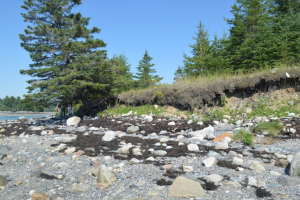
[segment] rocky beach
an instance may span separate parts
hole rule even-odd
[[[274,118],[258,117],[247,120],[242,118],[232,123],[227,119],[219,121],[196,122],[176,117],[160,117],[148,115],[140,116],[129,115],[87,118],[81,119],[75,116],[68,119],[50,118],[24,119],[0,122],[1,143],[0,148],[0,199],[33,200],[42,200],[51,199],[55,200],[98,199],[114,200],[119,199],[149,199],[153,200],[189,198],[194,199],[218,199],[222,200],[257,199],[300,199],[300,119],[290,112],[286,118]],[[271,122],[280,120],[285,126],[277,138],[271,137],[267,131],[256,133],[253,145],[248,146],[241,142],[234,142],[231,136],[241,129],[248,129],[255,126],[260,122]],[[198,120],[198,115],[193,117]]]

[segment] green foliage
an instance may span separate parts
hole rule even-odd
[[[136,78],[138,82],[138,86],[141,88],[143,88],[158,84],[163,78],[158,76],[159,75],[151,75],[157,72],[156,71],[153,67],[155,65],[151,63],[151,62],[153,58],[149,56],[148,51],[146,50],[142,60],[140,62],[139,60],[139,64],[137,68],[138,73],[137,71],[135,78]]]
[[[10,97],[7,96],[2,99],[0,97],[0,111],[14,111],[12,112],[19,111],[24,111],[43,112],[54,112],[55,107],[54,105],[50,105],[47,107],[43,107],[39,105],[35,105],[23,100],[19,96],[17,97],[12,96]]]
[[[135,82],[133,79],[133,75],[130,71],[130,66],[132,66],[128,63],[127,59],[124,54],[120,54],[119,56],[115,55],[110,59],[110,63],[112,64],[113,86],[113,88],[112,90],[113,94],[117,94],[124,91],[127,91],[135,87]]]
[[[239,141],[242,142],[246,145],[252,145],[253,143],[253,136],[250,132],[245,130],[246,129],[241,129],[235,133],[232,138],[234,142],[235,141]]]
[[[271,136],[276,137],[277,137],[279,133],[284,127],[284,126],[281,122],[277,121],[272,121],[274,122],[264,122],[260,123],[255,127],[253,129],[254,132],[258,132],[261,133],[265,131],[267,131]]]
[[[154,103],[162,104],[164,101],[164,95],[162,91],[156,91],[153,96]]]
[[[251,133],[247,133],[245,134],[244,135],[244,136],[242,140],[242,144],[243,143],[246,145],[252,145],[253,143],[253,135]]]
[[[223,96],[221,101],[221,105],[224,107],[225,107],[227,103],[227,99],[226,96]]]
[[[82,4],[80,0],[58,0],[49,2],[34,0],[25,0],[22,8],[26,9],[26,13],[22,13],[23,19],[34,26],[29,26],[24,30],[25,34],[19,34],[22,41],[21,46],[29,53],[33,63],[29,65],[30,69],[19,71],[23,75],[28,75],[33,78],[27,81],[30,85],[28,88],[29,95],[24,95],[28,102],[30,101],[36,105],[47,105],[52,104],[58,100],[64,103],[81,101],[85,105],[89,99],[100,97],[110,94],[112,78],[109,61],[107,63],[106,51],[101,49],[107,45],[100,39],[94,39],[93,34],[99,33],[100,29],[94,27],[90,29],[87,28],[90,18],[86,18],[82,17],[81,13],[73,13],[72,10],[75,6]]]
[[[123,106],[116,105],[115,107],[107,109],[107,110],[99,112],[97,115],[100,116],[104,115],[106,113],[110,115],[118,115],[127,114],[131,111],[132,111],[132,115],[136,115],[139,116],[149,114],[151,114],[159,116],[164,115],[162,114],[166,111],[166,107],[164,107],[158,106],[157,110],[154,105],[145,104],[147,105],[137,107],[127,106],[121,105]]]

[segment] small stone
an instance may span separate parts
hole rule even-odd
[[[176,125],[174,121],[168,123],[169,126],[173,126]]]
[[[74,116],[69,118],[68,117],[67,123],[66,121],[67,126],[77,126],[81,120],[80,117]]]
[[[152,190],[150,190],[150,192],[149,190],[147,194],[151,196],[154,196],[159,194],[158,191]]]
[[[70,147],[66,150],[65,151],[67,154],[74,153],[76,149],[75,147]]]
[[[194,171],[193,167],[191,166],[183,166],[183,171],[186,172],[190,172]]]
[[[272,175],[277,176],[281,175],[281,173],[274,171],[270,171],[271,176]]]
[[[265,171],[265,169],[261,164],[260,165],[258,161],[250,161],[245,165],[250,169],[251,169],[255,171]]]
[[[199,151],[199,148],[197,144],[189,144],[187,147],[188,151],[192,151],[196,152]]]
[[[127,133],[134,133],[138,131],[139,131],[139,127],[137,126],[131,125],[133,126],[128,127],[127,129]]]
[[[202,161],[204,163],[205,167],[210,167],[214,166],[217,162],[217,159],[214,157],[210,157]]]
[[[228,147],[228,143],[224,142],[221,142],[217,143],[217,144],[215,148],[216,149],[228,149],[229,145]]]
[[[34,192],[36,193],[32,193],[31,196],[31,200],[50,200],[50,197],[44,193],[40,192]]]
[[[169,164],[168,165],[164,165],[163,164],[162,169],[168,170],[172,170],[174,168],[173,165]]]
[[[69,188],[70,192],[77,193],[79,193],[84,192],[88,190],[88,186],[81,184],[80,184],[75,183]]]
[[[4,177],[0,175],[0,186],[4,186],[5,187],[7,185],[9,181]]]
[[[233,160],[233,164],[238,165],[242,165],[243,163],[243,159],[237,158],[239,157],[234,157]]]
[[[133,165],[131,164],[137,164],[141,162],[138,160],[139,159],[133,158],[129,161],[129,164]]]
[[[223,178],[223,177],[217,174],[213,174],[209,175],[203,178],[206,179],[206,180],[214,183],[218,183],[217,184],[221,182],[222,182]]]

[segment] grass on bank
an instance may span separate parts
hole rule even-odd
[[[252,133],[244,129],[242,129],[240,130],[234,134],[232,138],[233,140],[233,141],[237,142],[238,141],[244,143],[245,145],[249,145],[249,146],[253,144],[253,137]]]
[[[132,115],[136,115],[138,116],[151,114],[153,115],[162,116],[165,111],[166,111],[167,107],[165,106],[157,106],[157,108],[156,109],[155,105],[151,105],[147,104],[148,105],[140,106],[136,107],[132,106],[118,105],[117,103],[117,105],[104,111],[99,112],[97,115],[100,116],[107,115],[111,115],[120,116],[124,114],[128,114],[131,110],[132,111]]]
[[[254,132],[257,133],[262,133],[266,131],[267,132],[272,136],[274,137],[278,137],[278,135],[280,132],[284,127],[284,126],[281,122],[277,121],[273,121],[275,122],[264,122],[260,123],[255,127],[251,130]]]

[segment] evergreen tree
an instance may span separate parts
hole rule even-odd
[[[22,14],[24,20],[29,22],[34,26],[29,26],[24,30],[25,34],[19,34],[22,41],[21,46],[28,51],[33,62],[28,69],[19,71],[22,75],[31,75],[32,79],[27,81],[30,85],[28,89],[29,94],[25,96],[27,101],[33,100],[37,103],[43,105],[49,105],[58,100],[62,101],[62,103],[79,100],[85,105],[87,104],[89,99],[93,98],[100,97],[110,92],[111,74],[105,51],[99,49],[106,46],[106,45],[101,39],[94,39],[93,34],[101,32],[96,26],[91,29],[87,28],[90,18],[86,18],[82,17],[81,13],[73,13],[71,9],[81,4],[81,0],[57,0],[53,1],[37,0],[25,0],[23,7],[27,12]]]
[[[137,68],[138,73],[137,71],[135,78],[137,78],[139,87],[143,87],[141,88],[152,86],[150,85],[155,85],[160,82],[163,78],[158,76],[159,75],[152,75],[157,71],[152,67],[156,64],[152,64],[151,62],[153,58],[149,56],[148,51],[146,50],[142,60],[138,62],[140,63],[139,64]]]
[[[130,71],[130,67],[131,65],[129,64],[127,59],[125,55],[123,54],[119,54],[121,55],[114,55],[110,60],[111,65],[112,64],[113,84],[113,88],[112,90],[114,94],[117,94],[123,91],[125,91],[131,89],[134,85],[133,75]]]
[[[230,43],[229,52],[231,62],[235,70],[249,70],[254,68],[258,68],[265,65],[264,60],[262,54],[268,46],[264,40],[271,37],[270,32],[263,32],[270,26],[269,15],[269,0],[237,0],[233,6],[231,11],[235,18],[225,20],[231,25],[230,29],[230,33],[229,42]],[[260,36],[264,34],[264,38]]]
[[[174,81],[178,81],[183,80],[188,78],[188,76],[185,72],[184,68],[180,66],[178,66],[178,67],[174,74],[175,78],[174,76]]]
[[[208,31],[207,29],[206,31],[203,24],[200,20],[199,26],[197,26],[198,30],[197,34],[196,32],[196,37],[192,38],[196,41],[195,44],[189,45],[192,49],[191,54],[192,52],[192,57],[190,57],[185,54],[184,55],[184,69],[186,74],[191,77],[196,77],[210,70],[207,64],[210,58],[210,45]]]

